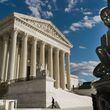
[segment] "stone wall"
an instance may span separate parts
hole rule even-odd
[[[29,81],[18,82],[14,83],[9,86],[9,90],[7,94],[5,96],[6,99],[13,99],[17,100],[17,107],[20,108],[27,108],[44,107],[46,106],[46,92],[45,92],[46,90],[45,79],[38,79]]]

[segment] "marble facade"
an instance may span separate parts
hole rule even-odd
[[[36,78],[37,74],[37,68],[41,68],[48,71],[46,75],[47,75],[56,81],[54,84],[55,88],[60,88],[64,89],[67,87],[70,91],[71,86],[70,73],[70,50],[72,47],[72,45],[60,31],[49,21],[41,19],[38,19],[33,17],[18,13],[14,13],[9,16],[0,22],[0,72],[0,76],[1,82],[11,82],[9,83],[15,82],[19,80],[28,80]],[[67,85],[65,82],[65,74],[67,75],[66,79]]]

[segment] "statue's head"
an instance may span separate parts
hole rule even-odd
[[[106,7],[102,9],[101,8],[100,15],[100,16],[105,25],[109,28],[110,28],[110,7]]]
[[[110,28],[110,0],[107,0],[107,7],[102,8],[100,12],[100,16],[105,25],[109,28]]]

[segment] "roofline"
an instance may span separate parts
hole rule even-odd
[[[55,29],[62,37],[65,41],[65,43],[66,41],[68,45],[71,49],[73,46],[69,41],[59,29],[50,21],[38,18],[33,17],[29,15],[22,14],[20,13],[14,12],[11,14],[8,15],[10,16],[4,17],[6,18],[1,20],[2,22],[2,23],[8,20],[9,19],[11,19],[13,17],[20,17],[21,16],[22,17],[23,16],[31,20],[35,20],[36,21],[37,20],[39,22],[45,23],[44,22],[50,25],[54,28],[55,28]]]
[[[50,21],[44,19],[38,18],[28,15],[20,13],[14,12],[13,15],[16,16],[22,16],[20,17],[24,16],[29,19],[31,20],[36,20],[41,22],[41,20],[47,23],[50,23]],[[30,17],[31,18],[29,18],[29,17]]]
[[[32,17],[32,16],[19,13],[15,12],[14,11],[13,16],[22,16],[20,17],[24,16],[29,19],[31,20],[36,20],[40,22],[45,22],[49,24],[55,28],[56,30],[56,32],[57,30],[59,34],[60,33],[64,39],[70,46],[72,49],[73,46],[70,42],[60,30],[50,21],[44,19]],[[29,18],[29,17],[30,17],[31,18]]]

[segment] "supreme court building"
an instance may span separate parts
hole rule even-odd
[[[70,62],[70,48],[72,48],[72,45],[60,31],[49,21],[41,19],[36,18],[22,14],[18,13],[14,13],[9,16],[0,22],[0,78],[1,82],[5,82],[7,81],[11,83],[11,82],[15,82],[18,80],[28,80],[36,78],[37,74],[37,69],[40,68],[47,71],[46,75],[54,79],[54,87],[56,88],[60,88],[64,89],[66,88],[70,90]],[[65,73],[66,75],[66,82],[65,79]]]

